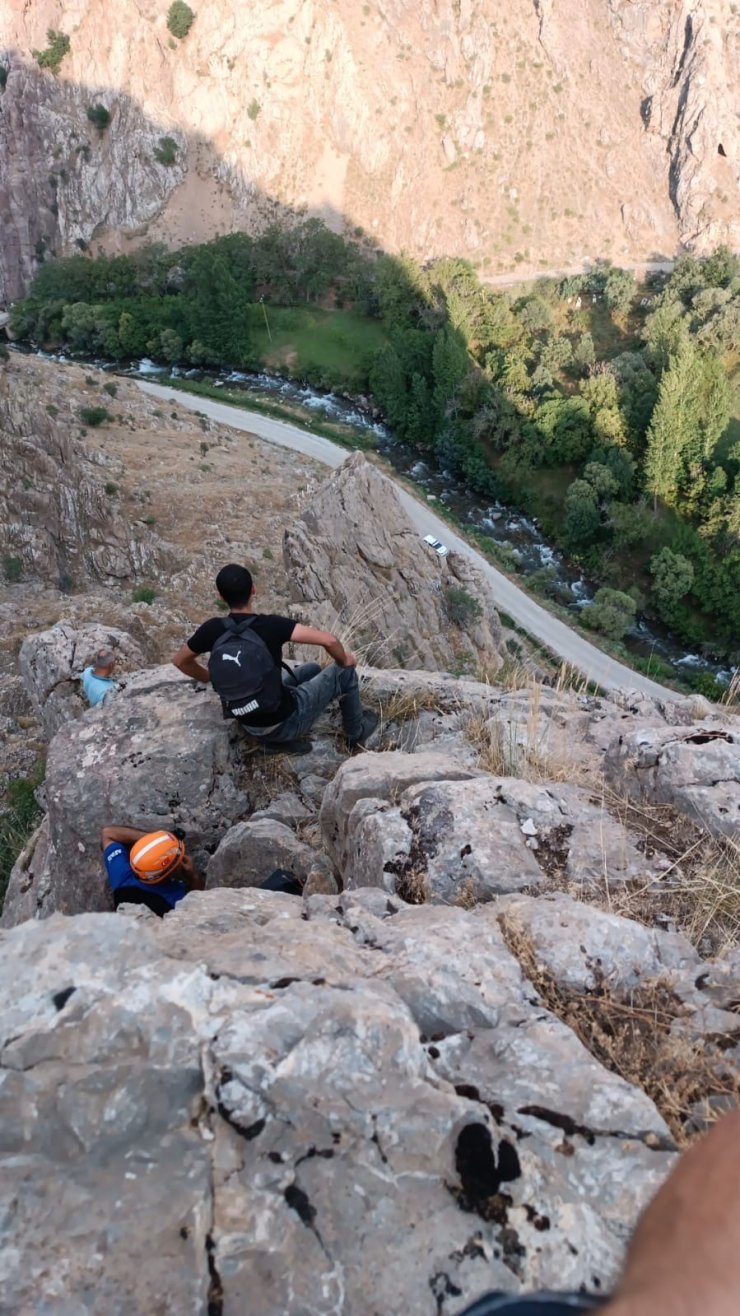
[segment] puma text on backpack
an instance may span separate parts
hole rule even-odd
[[[238,622],[231,617],[224,619],[226,629],[213,646],[208,665],[213,687],[220,696],[228,713],[235,717],[274,712],[279,708],[282,697],[281,667],[275,664],[265,643],[252,629],[255,618],[250,616]]]

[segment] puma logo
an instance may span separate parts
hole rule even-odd
[[[234,661],[239,668],[241,667],[240,660],[241,650],[239,650],[236,655],[232,655],[227,653],[221,654],[223,661]]]

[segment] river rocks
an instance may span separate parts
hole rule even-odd
[[[64,722],[81,716],[88,706],[81,691],[80,678],[82,671],[94,661],[97,651],[104,647],[115,653],[117,662],[114,677],[117,681],[126,669],[144,665],[145,658],[141,648],[127,632],[97,623],[86,624],[76,627],[66,622],[61,622],[48,630],[27,636],[22,645],[19,656],[20,672],[36,712],[43,722],[48,735],[52,736]]]
[[[207,865],[207,886],[246,887],[257,886],[278,868],[291,872],[304,883],[313,865],[314,853],[311,847],[300,841],[293,831],[283,823],[271,818],[260,818],[238,823],[227,831]]]
[[[466,663],[474,668],[482,662],[494,669],[501,663],[498,653],[501,631],[490,589],[467,558],[452,554],[442,560],[424,543],[403,510],[394,486],[361,453],[355,453],[334,473],[285,534],[284,557],[294,599],[317,624],[340,630],[350,628],[353,646],[361,647],[374,665],[448,670]],[[460,621],[455,623],[453,599],[459,599]]]
[[[651,803],[672,805],[715,836],[736,836],[740,825],[740,731],[735,721],[713,719],[708,725],[698,724],[688,727],[645,728],[621,735],[610,745],[604,764],[607,778],[616,789],[631,798]]]
[[[342,766],[325,794],[321,817],[325,844],[342,874],[346,887],[379,886],[415,903],[430,900],[471,905],[504,893],[547,886],[552,880],[569,880],[584,888],[605,889],[660,871],[662,855],[648,861],[629,831],[583,788],[567,784],[539,784],[487,774],[455,765],[454,776],[442,756],[426,752],[406,756],[398,753],[365,755]]]
[[[30,923],[0,935],[0,1211],[4,1302],[12,1311],[35,1310],[42,1301],[87,1309],[91,1290],[113,1315],[156,1309],[170,1316],[214,1306],[266,1316],[299,1309],[311,1316],[396,1310],[426,1316],[431,1305],[452,1313],[491,1287],[610,1288],[637,1213],[673,1163],[662,1120],[647,1096],[599,1066],[563,1024],[530,1000],[531,990],[501,936],[493,906],[473,911],[405,907],[375,891],[302,900],[256,890],[192,893],[163,921],[100,914]]]
[[[229,826],[248,811],[248,798],[239,784],[238,758],[231,748],[235,730],[223,723],[218,702],[169,667],[148,669],[130,677],[124,690],[78,720],[64,725],[53,739],[47,760],[46,786],[49,832],[49,882],[36,888],[36,863],[30,858],[11,875],[7,905],[3,917],[5,926],[17,921],[18,893],[24,887],[24,912],[34,903],[36,915],[46,916],[57,909],[68,914],[111,907],[101,863],[98,832],[106,822],[156,828],[179,824],[187,830],[191,852],[201,865]]]

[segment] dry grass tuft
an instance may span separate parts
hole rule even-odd
[[[506,941],[546,1008],[568,1025],[596,1060],[628,1082],[644,1090],[653,1101],[669,1127],[678,1147],[687,1145],[695,1135],[690,1126],[696,1103],[706,1103],[709,1097],[724,1095],[736,1102],[740,1097],[740,1079],[737,1070],[724,1061],[720,1051],[700,1039],[671,1035],[673,1022],[691,1014],[664,979],[649,980],[627,994],[621,996],[602,978],[591,993],[581,994],[563,987],[537,959],[530,940],[503,924]]]
[[[659,851],[670,859],[670,866],[657,877],[641,884],[626,884],[608,894],[609,911],[649,924],[670,924],[685,935],[706,956],[719,954],[740,943],[740,844],[732,838],[713,838],[672,806],[635,803],[604,787],[603,800],[610,813],[636,836],[649,859]],[[599,904],[598,896],[595,892],[588,902]]]
[[[514,776],[536,783],[550,781],[592,785],[592,778],[586,758],[579,750],[579,742],[567,717],[560,722],[542,710],[542,682],[530,680],[526,719],[516,719],[514,708],[499,717],[485,705],[471,712],[464,726],[465,735],[478,754],[478,767],[496,776]]]
[[[729,685],[721,701],[721,705],[732,711],[736,710],[740,711],[740,668],[737,668],[733,674]]]
[[[354,653],[359,665],[382,666],[391,654],[396,632],[386,633],[379,628],[378,621],[383,612],[384,600],[376,596],[347,614],[341,609],[334,617],[328,627],[340,640],[344,647]],[[325,654],[321,657],[322,665],[326,665],[333,660]],[[311,657],[316,658],[315,650],[311,650]]]

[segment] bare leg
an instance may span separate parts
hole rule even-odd
[[[624,1272],[613,1301],[604,1311],[602,1316],[735,1316],[740,1309],[740,1110],[724,1117],[704,1139],[694,1145],[682,1158],[640,1220],[627,1257]]]

